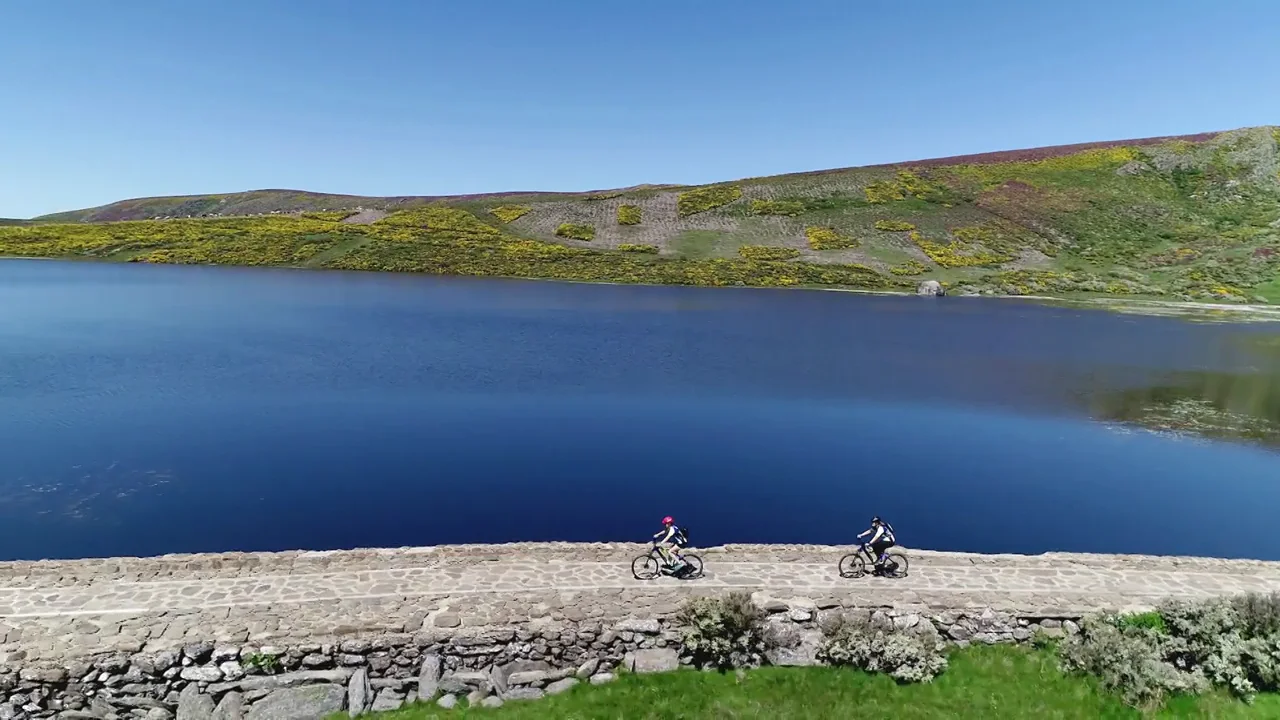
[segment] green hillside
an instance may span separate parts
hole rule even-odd
[[[1265,127],[1196,136],[1092,144],[750,179],[701,187],[653,186],[579,194],[512,193],[481,196],[371,198],[272,190],[216,196],[142,199],[40,218],[34,226],[0,228],[0,255],[86,257],[148,262],[274,265],[629,282],[711,285],[828,286],[876,289],[910,289],[923,279],[943,280],[954,292],[1026,295],[1141,297],[1243,303],[1280,299],[1280,128]]]

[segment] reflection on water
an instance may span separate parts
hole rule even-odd
[[[117,461],[102,465],[74,465],[61,471],[37,476],[20,476],[0,482],[0,518],[50,516],[79,521],[111,521],[114,510],[126,503],[162,494],[173,479],[172,473],[162,470],[143,470],[126,467]]]
[[[1095,394],[1092,399],[1092,412],[1101,419],[1130,423],[1158,431],[1193,434],[1214,439],[1251,441],[1280,447],[1280,344],[1275,337],[1249,340],[1245,348],[1247,362],[1242,369],[1231,371],[1185,371],[1164,374],[1157,382],[1142,387],[1118,389]]]

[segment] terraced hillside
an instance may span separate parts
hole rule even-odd
[[[88,257],[145,262],[272,265],[631,282],[716,285],[791,285],[908,289],[924,278],[941,280],[959,293],[1102,295],[1235,302],[1280,301],[1280,128],[1262,127],[1213,134],[1050,148],[751,179],[699,187],[649,186],[595,193],[369,198],[271,190],[220,196],[141,199],[41,218],[31,227],[0,227],[0,255]]]

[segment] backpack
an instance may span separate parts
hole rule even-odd
[[[884,527],[887,532],[888,540],[896,542],[896,534],[892,526],[886,521],[881,520],[881,523]]]
[[[678,526],[676,530],[675,536],[673,539],[677,540],[681,544],[688,544],[689,538],[688,528],[683,526]]]

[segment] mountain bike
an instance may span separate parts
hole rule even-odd
[[[858,578],[867,574],[869,566],[873,567],[876,560],[868,545],[863,544],[853,553],[847,554],[839,560],[839,575],[844,578]],[[873,571],[876,575],[892,578],[898,578],[905,577],[908,572],[908,560],[904,553],[897,551],[889,551],[886,555],[886,561],[883,569],[877,569]]]
[[[703,564],[700,556],[687,552],[680,553],[686,563],[678,572],[673,572],[655,543],[649,553],[635,558],[632,563],[632,571],[635,578],[641,580],[650,580],[662,575],[668,575],[677,579],[687,580],[702,577],[703,573]]]

